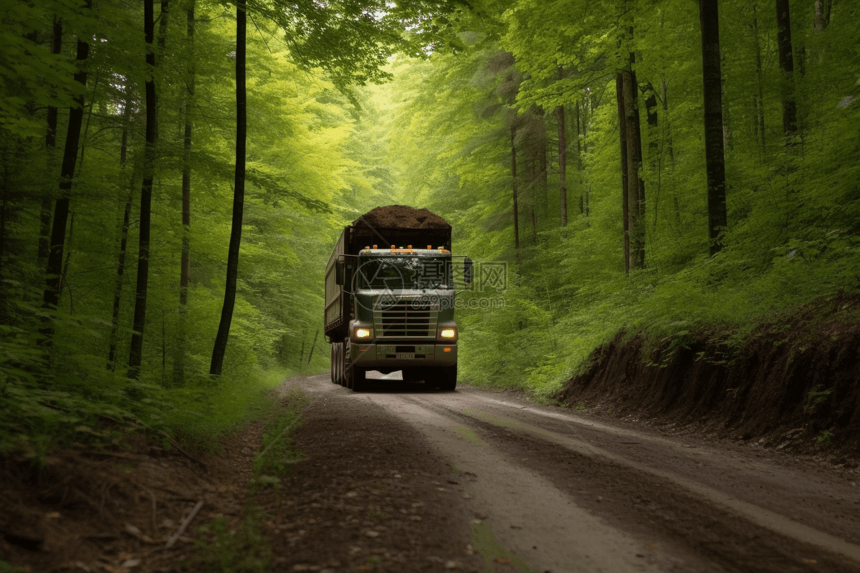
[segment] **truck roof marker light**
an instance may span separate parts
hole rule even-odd
[[[408,250],[409,249],[412,249],[413,248],[412,245],[407,245]]]
[[[427,250],[432,250],[432,246],[430,245],[428,245],[427,248]]]
[[[378,247],[375,243],[373,246],[373,249],[377,249]]]

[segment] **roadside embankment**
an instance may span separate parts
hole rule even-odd
[[[764,446],[793,452],[827,454],[837,464],[845,454],[856,458],[860,444],[860,326],[856,314],[860,299],[839,297],[805,306],[792,314],[759,325],[746,335],[709,331],[683,332],[655,341],[641,335],[618,334],[610,343],[593,351],[588,366],[566,383],[558,396],[559,401],[572,407],[699,429],[718,437],[755,441]]]

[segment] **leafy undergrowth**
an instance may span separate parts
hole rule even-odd
[[[253,466],[254,476],[253,481],[255,491],[270,486],[278,487],[281,479],[287,474],[291,464],[300,461],[299,454],[292,447],[292,436],[302,422],[300,409],[310,401],[306,395],[299,391],[293,391],[280,401],[275,400],[271,401],[272,407],[257,419],[263,423],[264,427],[261,450],[255,455]]]
[[[0,558],[0,571],[53,571],[62,569],[159,571],[173,570],[180,565],[194,571],[257,573],[270,570],[272,550],[255,492],[262,488],[279,492],[279,479],[286,476],[296,455],[291,443],[293,432],[301,423],[300,408],[308,401],[300,391],[283,396],[260,388],[255,397],[248,398],[247,407],[235,410],[233,430],[222,424],[218,453],[192,456],[174,447],[165,448],[142,439],[141,434],[129,435],[122,426],[114,430],[127,448],[53,448],[44,460],[35,460],[18,451],[0,460]],[[175,544],[167,547],[165,543],[174,537]]]
[[[272,560],[272,549],[270,540],[261,530],[265,516],[258,506],[252,504],[246,507],[242,521],[235,527],[230,527],[229,520],[224,516],[217,517],[210,522],[198,528],[197,533],[203,536],[195,541],[196,555],[192,562],[197,562],[209,573],[262,573],[270,571]]]
[[[200,452],[212,453],[218,450],[220,438],[234,431],[249,420],[265,415],[271,410],[271,389],[285,378],[287,373],[280,371],[255,371],[240,376],[224,376],[215,383],[204,376],[177,389],[133,381],[109,372],[99,373],[83,382],[80,378],[54,379],[49,387],[21,378],[7,378],[0,388],[0,458],[18,454],[42,463],[50,451],[76,447],[97,448],[124,448],[131,434],[142,435],[167,449],[178,446]]]
[[[672,274],[646,270],[627,278],[618,273],[581,279],[564,297],[547,294],[535,305],[536,288],[515,276],[510,281],[504,309],[461,313],[458,319],[463,325],[460,354],[463,380],[478,386],[525,390],[535,399],[551,402],[567,381],[587,368],[593,351],[613,340],[623,332],[628,339],[643,339],[646,347],[658,347],[667,342],[678,347],[704,332],[735,348],[743,347],[760,332],[762,326],[790,321],[802,316],[810,324],[829,318],[831,302],[857,296],[860,270],[856,256],[807,263],[779,256],[768,271],[756,274],[729,255],[706,260]],[[840,313],[840,320],[860,323],[860,308],[853,304]]]
[[[191,561],[200,565],[210,573],[261,573],[270,570],[272,562],[272,548],[270,539],[261,531],[266,515],[253,500],[246,505],[241,521],[232,525],[226,517],[221,515],[196,530],[202,536],[195,541],[196,554]],[[249,491],[250,496],[269,487],[279,489],[282,478],[286,476],[291,466],[297,459],[297,453],[292,446],[292,435],[302,422],[301,409],[309,401],[305,394],[297,390],[280,399],[271,392],[266,393],[268,400],[256,407],[255,422],[263,426],[259,449],[253,456],[253,475],[250,481]]]

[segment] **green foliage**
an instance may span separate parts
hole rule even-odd
[[[257,505],[249,505],[245,509],[243,518],[236,528],[231,528],[225,516],[218,516],[206,525],[200,527],[196,530],[204,538],[195,540],[196,555],[195,559],[208,573],[261,573],[271,570],[272,550],[270,540],[260,532],[266,515]]]
[[[1,558],[0,559],[0,573],[23,573],[27,570],[25,568],[10,563]]]
[[[298,427],[301,421],[300,409],[310,401],[302,391],[296,390],[281,400],[272,400],[268,409],[264,412],[257,415],[256,419],[264,423],[264,431],[260,451],[256,454],[253,465],[254,481],[257,488],[264,488],[270,486],[278,486],[282,477],[286,476],[290,462],[295,462],[297,453],[291,446],[291,436]]]
[[[457,296],[466,302],[502,295],[503,310],[459,309],[461,378],[482,385],[529,388],[540,397],[551,396],[575,373],[588,365],[592,351],[620,333],[645,335],[646,349],[669,343],[668,356],[689,345],[690,333],[704,330],[737,345],[769,316],[839,292],[856,293],[860,284],[860,229],[856,225],[860,194],[855,172],[860,164],[860,107],[857,103],[860,57],[846,47],[860,40],[860,9],[835,3],[827,29],[816,34],[810,5],[792,4],[794,54],[804,62],[793,78],[803,145],[787,145],[781,129],[785,81],[776,63],[776,22],[767,6],[732,1],[720,5],[723,48],[724,112],[729,226],[722,253],[708,257],[707,211],[702,114],[701,45],[697,4],[678,0],[651,2],[541,2],[522,0],[509,4],[491,29],[499,40],[477,42],[463,55],[435,54],[427,61],[398,58],[390,68],[396,77],[390,88],[373,90],[375,100],[390,102],[388,160],[406,203],[432,209],[453,224],[455,251],[481,262],[502,262],[508,265],[507,289],[502,293],[480,289]],[[625,276],[624,266],[615,72],[631,51],[636,54],[646,194],[646,268]],[[560,195],[557,106],[566,116],[568,226],[559,228]],[[513,185],[517,185],[520,249],[514,248]],[[648,123],[647,94],[656,97],[655,125]],[[512,126],[518,170],[514,179],[511,168]],[[619,35],[626,25],[633,28],[632,42]],[[541,157],[545,152],[547,169],[544,179]]]
[[[824,402],[832,393],[832,389],[827,389],[821,390],[813,389],[807,395],[807,399],[804,405],[804,411],[809,412],[814,410],[816,406]]]
[[[829,445],[834,437],[834,435],[831,431],[827,430],[822,430],[816,438],[816,445],[819,447],[825,447]]]
[[[829,3],[826,28],[815,29],[811,3],[791,2],[796,71],[790,77],[777,66],[776,22],[766,5],[730,0],[721,4],[724,133],[729,224],[721,253],[708,257],[706,180],[702,128],[701,43],[696,3],[683,0],[461,2],[442,0],[402,3],[356,0],[248,3],[248,172],[237,298],[222,378],[206,376],[223,300],[233,183],[235,7],[201,0],[173,3],[157,25],[157,68],[145,66],[141,6],[98,0],[86,11],[78,1],[4,4],[0,40],[0,403],[0,453],[20,449],[39,459],[52,447],[84,442],[100,446],[121,445],[124,432],[161,430],[202,448],[260,406],[264,390],[288,372],[322,372],[330,359],[321,330],[323,271],[333,242],[344,224],[376,205],[401,202],[432,209],[453,224],[455,250],[478,261],[507,264],[507,282],[502,291],[479,274],[474,290],[459,295],[461,378],[479,384],[527,388],[547,400],[570,376],[586,367],[594,349],[622,332],[679,350],[688,345],[687,334],[705,328],[735,344],[771,314],[841,291],[854,294],[860,284],[860,120],[860,8],[849,2]],[[645,193],[645,268],[625,275],[615,74],[633,55],[639,83]],[[159,105],[147,309],[140,382],[125,378],[131,333],[143,151],[143,83],[155,78]],[[70,199],[71,211],[64,246],[59,309],[43,309],[47,245],[70,106],[83,95],[84,121]],[[91,41],[85,90],[74,80],[76,39]],[[180,259],[184,241],[190,246],[191,270],[186,304],[180,304]],[[785,138],[781,116],[789,98],[798,106],[798,134]],[[191,227],[182,224],[183,171],[190,167]],[[560,181],[558,117],[563,112],[567,179]],[[63,24],[64,38],[59,55],[49,50],[55,19]],[[47,131],[51,109],[58,110],[56,144],[51,148]],[[559,226],[562,185],[567,189],[568,225]],[[519,249],[514,246],[513,188],[517,188]],[[187,8],[197,15],[193,42],[188,33]],[[185,120],[193,127],[193,144],[185,153]]]

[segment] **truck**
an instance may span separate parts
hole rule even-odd
[[[345,227],[336,242],[326,267],[325,290],[324,332],[331,347],[331,381],[360,393],[367,388],[367,372],[375,370],[383,374],[401,371],[405,381],[422,381],[443,391],[452,391],[456,389],[459,329],[454,319],[455,273],[464,286],[472,282],[472,261],[465,257],[455,263],[452,253],[452,228],[444,219],[427,210],[398,205],[372,209]]]

